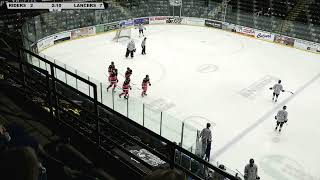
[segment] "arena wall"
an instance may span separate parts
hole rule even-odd
[[[131,19],[92,26],[75,29],[54,34],[41,39],[36,42],[37,52],[40,52],[45,49],[56,44],[64,41],[77,39],[111,31],[116,29],[120,26],[129,27],[142,23],[146,25],[163,24],[171,24],[178,25],[176,24],[186,25],[199,26],[218,29],[229,31],[261,40],[272,42],[299,49],[315,53],[320,53],[320,44],[313,42],[308,41],[290,37],[270,32],[267,32],[247,27],[241,26],[234,24],[223,22],[210,19],[206,19],[191,17],[182,17],[160,16],[154,16],[150,17],[144,17]]]

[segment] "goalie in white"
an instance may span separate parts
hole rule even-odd
[[[127,48],[127,49],[125,57],[127,58],[129,55],[130,53],[132,59],[134,56],[134,52],[136,51],[135,44],[134,40],[132,40],[128,43]]]

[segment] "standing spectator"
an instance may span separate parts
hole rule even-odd
[[[206,128],[203,129],[200,134],[201,141],[202,145],[202,149],[201,156],[203,158],[206,152],[207,146],[209,141],[211,145],[212,138],[211,131],[210,129],[209,129],[211,125],[210,123],[207,123]]]
[[[146,52],[146,39],[148,38],[145,37],[142,42],[141,45],[142,49],[142,53],[140,54],[145,55],[146,54],[145,50]]]
[[[245,166],[244,175],[245,180],[256,180],[261,178],[258,175],[258,168],[256,164],[254,164],[254,159],[250,159],[249,164],[248,164]]]
[[[207,143],[207,145],[205,153],[205,160],[209,162],[210,158],[211,146],[211,141],[208,140]]]
[[[134,40],[132,40],[128,43],[127,48],[127,49],[125,57],[127,58],[129,55],[129,53],[132,59],[134,57],[134,53],[136,50]]]

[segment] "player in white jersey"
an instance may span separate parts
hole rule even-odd
[[[146,29],[141,22],[138,26],[139,32],[139,38],[141,34],[144,36],[144,30],[146,30]]]
[[[284,92],[283,87],[281,84],[281,80],[279,80],[277,84],[276,84],[272,87],[268,88],[271,90],[275,90],[273,92],[273,96],[272,101],[273,99],[276,103],[278,98],[278,97],[281,91]]]
[[[134,52],[136,51],[135,44],[134,40],[132,40],[128,43],[127,48],[127,50],[125,55],[126,59],[129,55],[129,53],[132,59],[134,56]]]
[[[288,112],[286,111],[287,107],[285,106],[283,106],[283,109],[278,111],[277,115],[275,117],[276,121],[277,119],[277,124],[275,129],[276,131],[278,127],[280,124],[279,132],[281,132],[281,129],[284,123],[287,123],[288,119],[287,120],[288,116]]]

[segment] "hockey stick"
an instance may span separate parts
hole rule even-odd
[[[109,75],[108,75],[104,73],[105,77],[106,75],[109,81]],[[121,75],[121,74],[120,73],[120,75]]]
[[[106,73],[103,74],[109,78],[109,74],[108,76]]]
[[[122,90],[119,86],[115,87],[120,90]],[[136,87],[137,88],[135,89],[142,90],[142,88]],[[136,84],[132,83],[132,86],[136,86]],[[108,75],[104,73],[104,75],[108,77]],[[124,76],[120,74],[120,75],[124,77]]]
[[[288,92],[292,94],[295,94],[291,91],[285,91],[283,92]]]
[[[237,168],[236,170],[240,175],[244,177],[244,176]]]
[[[295,94],[291,91],[287,91],[285,90],[282,92],[288,92],[292,94]],[[271,87],[268,89],[273,90],[273,88]]]
[[[120,73],[119,73],[125,80],[126,78],[126,77]],[[131,81],[132,86],[133,85],[137,85],[136,84]]]
[[[137,86],[137,84],[132,82],[131,80],[132,87],[133,86]],[[136,87],[138,90],[142,90],[142,88]],[[126,77],[120,73],[119,74],[124,78]]]

